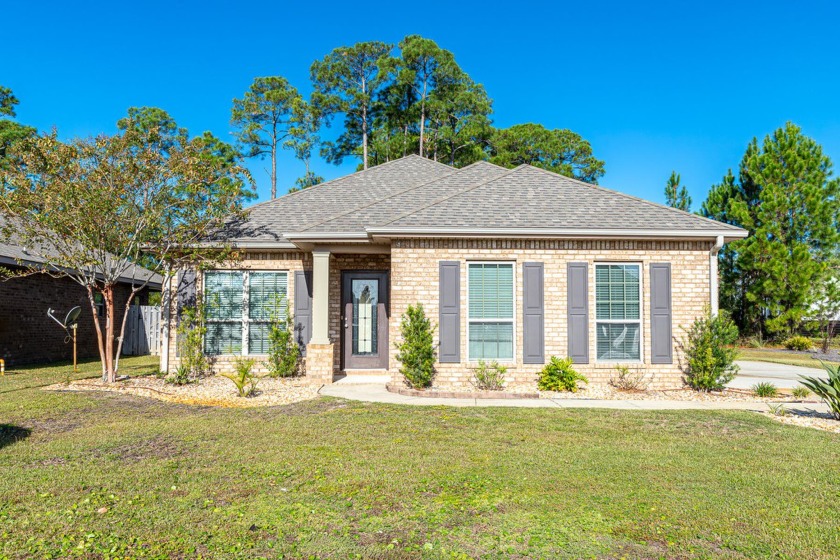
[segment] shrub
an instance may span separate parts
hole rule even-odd
[[[736,374],[739,367],[733,363],[737,355],[737,349],[729,347],[737,340],[738,334],[737,327],[723,310],[715,317],[707,310],[704,316],[697,318],[686,332],[685,337],[678,344],[685,355],[686,361],[684,368],[686,384],[698,391],[721,390]]]
[[[207,359],[204,353],[203,343],[206,330],[204,308],[202,304],[194,306],[182,308],[180,319],[176,330],[179,361],[179,366],[174,373],[165,378],[167,382],[180,385],[196,381],[207,373],[208,365]]]
[[[190,371],[188,367],[182,364],[176,367],[174,372],[168,375],[164,380],[167,384],[181,385],[185,385],[193,382],[190,375]]]
[[[799,399],[803,399],[808,397],[811,393],[809,389],[803,386],[797,386],[792,391],[792,396]]]
[[[571,367],[573,362],[571,358],[561,359],[555,356],[551,356],[549,363],[541,371],[538,383],[538,389],[545,391],[563,391],[578,392],[578,382],[588,383],[587,378],[575,370]]]
[[[401,364],[400,371],[408,385],[419,390],[431,386],[435,372],[434,367],[436,355],[433,336],[435,328],[425,314],[421,303],[415,306],[410,305],[401,320],[401,332],[402,342],[395,344],[398,353],[396,358]]]
[[[231,380],[235,384],[239,397],[250,397],[256,394],[258,379],[251,371],[255,363],[254,358],[247,358],[237,357],[234,363],[235,369],[235,373],[222,373],[221,375]]]
[[[788,412],[783,403],[768,403],[768,407],[771,413],[776,416],[786,416]]]
[[[268,355],[266,366],[271,377],[291,377],[299,374],[300,370],[301,351],[294,335],[294,321],[292,316],[288,316],[285,320],[275,320],[270,326],[268,336]]]
[[[495,360],[488,364],[480,359],[478,366],[473,369],[473,377],[472,382],[474,386],[480,390],[485,390],[494,391],[503,389],[505,382],[505,376],[507,372],[507,367],[501,365]]]
[[[752,390],[755,395],[763,398],[765,397],[770,398],[778,396],[778,390],[776,386],[772,383],[768,382],[761,382],[752,386]]]
[[[642,391],[646,389],[647,385],[644,381],[644,372],[639,369],[631,370],[626,366],[616,366],[616,374],[611,377],[610,384],[614,387],[623,391]]]
[[[808,337],[802,336],[794,336],[787,339],[782,343],[784,347],[789,350],[802,351],[806,351],[811,350],[813,346],[812,341]]]
[[[766,344],[764,340],[760,335],[756,335],[758,336],[753,336],[748,338],[745,343],[746,347],[758,349],[765,348]]]
[[[828,375],[827,380],[818,377],[800,376],[802,385],[822,399],[828,406],[832,415],[835,419],[840,420],[840,365],[833,365],[821,362]]]

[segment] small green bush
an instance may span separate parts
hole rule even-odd
[[[300,373],[301,351],[294,335],[294,318],[290,315],[284,320],[274,320],[270,326],[268,336],[268,355],[266,366],[271,377],[292,377]]]
[[[190,373],[190,369],[185,365],[181,364],[176,368],[174,372],[165,377],[164,381],[169,384],[178,385],[185,385],[193,382]]]
[[[259,380],[251,371],[255,363],[254,358],[247,358],[237,357],[235,361],[235,373],[222,373],[221,375],[231,380],[235,384],[239,397],[250,397],[256,395],[257,385]]]
[[[772,383],[768,382],[761,382],[753,385],[752,390],[755,395],[759,397],[766,398],[770,398],[778,396],[778,390],[776,386]]]
[[[833,365],[821,362],[823,367],[829,376],[827,380],[816,377],[800,376],[802,385],[822,399],[828,406],[832,415],[835,419],[840,420],[840,365]]]
[[[678,343],[686,358],[684,369],[686,384],[698,391],[720,390],[735,377],[739,368],[734,363],[737,356],[737,349],[730,347],[737,339],[739,330],[723,310],[714,318],[708,309],[703,316],[696,319],[689,329],[685,330],[685,337]]]
[[[809,389],[803,386],[797,386],[792,391],[792,396],[799,399],[804,399],[808,397],[811,393]]]
[[[768,407],[771,413],[776,416],[787,416],[788,411],[785,407],[783,403],[768,403]]]
[[[181,310],[180,321],[176,329],[179,366],[176,371],[166,378],[166,382],[180,385],[195,382],[207,373],[208,367],[207,357],[205,356],[203,344],[206,331],[204,305],[200,303],[195,306],[186,307]]]
[[[501,365],[495,360],[489,363],[479,359],[478,367],[473,369],[473,377],[472,382],[475,387],[480,390],[496,391],[504,389],[505,380],[505,376],[507,372],[507,367]]]
[[[396,358],[401,364],[400,371],[408,385],[417,390],[431,386],[435,372],[434,368],[436,356],[433,337],[435,328],[425,314],[421,303],[414,306],[410,305],[401,320],[401,334],[402,342],[394,343],[398,353]]]
[[[782,343],[784,347],[789,350],[802,351],[806,351],[811,350],[813,346],[812,341],[808,337],[802,336],[794,336],[787,339]]]
[[[646,389],[647,385],[644,380],[644,370],[638,369],[631,370],[628,366],[616,366],[616,374],[611,377],[610,384],[617,389],[623,391],[642,391]]]
[[[538,388],[543,391],[563,391],[578,392],[578,382],[588,383],[588,379],[584,376],[572,368],[573,359],[569,358],[561,359],[555,356],[551,356],[549,363],[541,371],[538,383]]]

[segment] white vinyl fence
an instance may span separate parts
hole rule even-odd
[[[160,347],[160,327],[161,311],[159,306],[141,306],[133,305],[130,309],[126,325],[124,341],[122,351],[122,355],[158,355]]]

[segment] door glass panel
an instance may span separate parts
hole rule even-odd
[[[352,279],[351,284],[353,315],[352,320],[352,354],[356,356],[376,355],[378,350],[378,299],[379,281],[375,279]]]

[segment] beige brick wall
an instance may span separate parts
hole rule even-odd
[[[311,254],[302,252],[265,252],[263,253],[246,253],[241,261],[220,264],[212,268],[218,270],[285,271],[289,271],[288,292],[288,299],[291,308],[294,301],[294,272],[301,270],[312,270]],[[175,293],[176,286],[174,279],[170,296],[171,323],[169,340],[170,346],[170,353],[169,370],[173,371],[177,366],[179,362],[176,349],[176,323],[175,316],[177,303]],[[211,357],[212,364],[211,368],[214,373],[233,371],[235,356],[224,355]],[[257,363],[252,371],[259,374],[268,373],[263,363],[265,356],[255,355]],[[202,294],[203,273],[198,272],[196,284],[197,294]]]
[[[673,333],[675,337],[682,337],[682,329],[704,310],[709,301],[709,242],[643,241],[477,240],[394,240],[390,255],[333,254],[330,260],[329,335],[332,342],[333,372],[340,372],[341,350],[341,272],[351,270],[390,271],[389,369],[396,381],[401,379],[394,344],[399,338],[400,319],[409,304],[422,303],[434,324],[438,322],[438,272],[439,260],[461,261],[461,364],[438,364],[435,386],[449,388],[468,388],[474,363],[467,362],[467,298],[466,263],[475,260],[515,261],[516,313],[515,362],[508,364],[509,386],[534,388],[541,365],[522,364],[522,292],[521,275],[523,262],[543,262],[545,275],[545,356],[565,357],[567,353],[566,263],[587,261],[589,265],[590,364],[580,364],[575,367],[589,377],[591,383],[607,383],[615,371],[616,363],[600,364],[595,360],[595,297],[594,264],[600,262],[642,263],[642,363],[626,365],[645,370],[653,388],[678,387],[681,383],[678,349],[674,347],[674,365],[650,364],[650,302],[649,263],[672,263]],[[290,272],[289,301],[294,302],[294,271],[312,269],[311,254],[300,252],[275,252],[271,253],[250,253],[240,262],[218,267],[257,270],[286,270]],[[215,357],[215,372],[232,369],[233,356]],[[177,366],[174,318],[170,339],[170,370]],[[200,294],[202,276],[198,275],[198,288]],[[330,352],[325,345],[318,353]],[[172,309],[174,317],[175,301],[172,293]]]
[[[409,304],[422,303],[429,317],[438,324],[439,260],[461,261],[461,364],[438,364],[435,385],[448,388],[468,388],[473,363],[467,363],[467,296],[466,263],[470,261],[515,261],[516,316],[515,361],[508,365],[508,384],[534,388],[541,365],[522,364],[522,290],[521,275],[523,262],[543,262],[545,277],[545,356],[567,356],[567,337],[566,266],[568,262],[588,262],[589,268],[590,364],[576,364],[576,369],[587,376],[591,383],[608,383],[615,370],[616,363],[597,363],[595,356],[595,297],[594,264],[602,262],[642,263],[642,364],[626,364],[633,368],[644,368],[653,388],[678,387],[681,383],[678,349],[674,347],[674,365],[655,365],[650,363],[650,298],[649,263],[672,263],[673,336],[682,337],[682,327],[690,324],[709,302],[709,255],[711,242],[531,240],[394,240],[391,253],[391,341],[399,340],[399,320]],[[397,352],[392,348],[390,363],[395,380],[401,380],[395,356]]]

